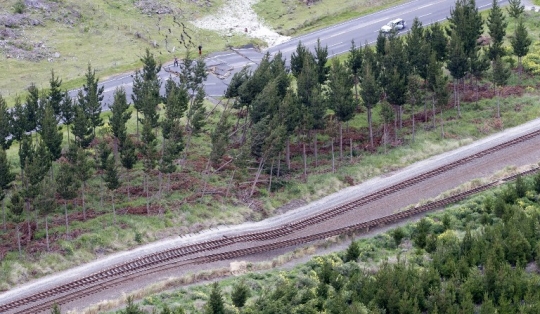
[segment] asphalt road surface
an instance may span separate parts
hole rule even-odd
[[[253,71],[267,52],[272,56],[281,51],[287,62],[296,49],[299,41],[312,50],[319,38],[322,46],[327,46],[330,57],[338,55],[349,51],[353,39],[358,47],[366,43],[373,43],[376,39],[380,28],[389,21],[399,17],[406,21],[407,27],[399,33],[404,34],[408,32],[414,18],[418,17],[425,26],[444,20],[450,15],[451,8],[455,6],[455,0],[442,0],[436,1],[416,0],[410,2],[336,25],[322,29],[312,33],[293,38],[286,42],[262,51],[250,47],[234,49],[209,55],[205,60],[210,73],[207,80],[204,84],[207,95],[213,97],[218,97],[223,95],[233,75],[244,67],[250,67]],[[108,105],[112,102],[115,89],[119,87],[124,87],[130,101],[133,85],[132,74],[123,74],[105,81],[100,84],[105,86],[104,109],[108,109]],[[478,0],[477,5],[480,10],[490,9],[492,1],[488,0]],[[170,78],[171,74],[162,69],[159,75],[163,81]],[[163,67],[174,71],[178,69],[171,64]],[[502,6],[507,4],[508,0],[503,0],[498,2]],[[72,96],[76,95],[77,91],[71,91]]]

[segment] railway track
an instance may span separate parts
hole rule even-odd
[[[408,218],[464,199],[469,196],[495,186],[499,182],[492,182],[458,194],[405,211],[364,222],[341,227],[327,231],[285,240],[278,240],[299,230],[318,224],[411,186],[503,149],[528,140],[540,135],[540,130],[538,130],[497,145],[440,167],[358,199],[329,209],[323,212],[272,229],[225,237],[175,248],[151,254],[123,263],[111,267],[82,278],[27,297],[16,300],[0,306],[0,313],[36,313],[47,310],[55,303],[60,304],[65,304],[77,299],[112,287],[141,276],[189,264],[200,264],[229,259],[302,244],[349,232],[360,232]],[[237,243],[252,243],[251,247],[220,252],[214,252]],[[523,172],[523,175],[538,171],[539,167]],[[513,179],[518,175],[513,175],[502,180],[508,181]],[[256,243],[270,240],[277,240],[271,243]]]

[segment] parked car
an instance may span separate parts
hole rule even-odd
[[[393,29],[397,31],[404,29],[406,25],[406,23],[403,19],[399,18],[388,22],[387,24],[381,27],[381,32],[386,33],[388,33]]]

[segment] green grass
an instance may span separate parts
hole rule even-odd
[[[388,7],[397,5],[407,1],[399,0],[377,0],[373,1],[363,0],[332,0],[316,1],[312,4],[308,6],[304,1],[288,0],[262,0],[254,5],[255,12],[267,23],[280,33],[288,36],[304,34],[320,28],[332,25],[361,16],[376,12]]]

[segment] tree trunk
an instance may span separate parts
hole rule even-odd
[[[17,240],[18,246],[19,256],[22,256],[21,239],[21,237],[19,229],[19,225],[18,223],[16,228],[17,236]]]
[[[126,171],[127,181],[126,179],[128,196],[128,201],[130,201],[130,174],[129,170]]]
[[[231,184],[232,185],[236,169],[234,170],[228,185],[227,184],[226,196],[225,194],[225,199],[227,199],[229,194],[230,188]]]
[[[388,153],[387,152],[387,124],[385,121],[383,124],[383,138],[384,154]]]
[[[136,111],[136,133],[138,139],[139,137],[139,113],[137,109]]]
[[[499,89],[496,88],[497,100],[497,118],[500,119],[500,96]]]
[[[399,122],[400,124],[399,127],[400,132],[402,128],[402,119],[403,111],[403,107],[401,104],[399,107]]]
[[[100,176],[100,203],[101,211],[104,211],[103,200],[103,176]]]
[[[47,252],[51,251],[50,250],[50,245],[48,229],[48,215],[45,216],[45,221],[46,237],[46,244]]]
[[[85,181],[83,181],[82,184],[82,198],[83,214],[83,220],[86,221],[86,213],[85,196]]]
[[[256,187],[256,185],[261,174],[264,163],[264,158],[261,158],[260,162],[259,163],[258,169],[256,173],[256,176],[253,182],[249,196],[251,198],[253,194]]]
[[[411,106],[411,110],[412,110],[411,114],[412,126],[412,141],[414,144],[415,138],[415,115],[414,106]]]
[[[372,114],[371,109],[372,108],[368,107],[368,122],[369,126],[370,144],[372,149],[374,146],[373,136],[372,123]]]
[[[148,180],[148,176],[145,172],[144,181],[146,193],[146,207],[148,217],[150,215],[149,200],[149,195]]]
[[[270,193],[271,189],[273,173],[273,169],[275,160],[275,157],[274,159],[273,157],[270,171],[270,175],[268,187],[268,193]]]
[[[332,158],[332,172],[335,173],[335,163],[334,146],[334,138],[332,138],[331,141]]]
[[[290,137],[287,137],[286,144],[286,160],[287,168],[289,171],[291,167],[290,154]]]
[[[344,159],[343,158],[343,140],[342,127],[342,123],[340,120],[339,124],[340,138],[340,160]]]
[[[67,210],[67,202],[68,201],[64,200],[64,210],[65,216],[66,232],[66,239],[70,240],[69,239],[69,222]]]
[[[443,111],[441,107],[441,109],[441,138],[444,139],[444,124]]]
[[[476,96],[476,102],[475,100],[476,105],[478,105],[479,95],[479,81],[476,77],[475,81],[476,85],[475,83],[476,94],[475,92]]]
[[[276,174],[278,178],[280,177],[280,173],[281,157],[281,151],[278,155],[278,161],[277,170],[277,174]]]
[[[432,98],[432,110],[433,124],[433,128],[435,128],[436,111],[435,108],[435,100],[433,95]]]
[[[397,134],[398,136],[398,133],[397,121],[399,114],[399,109],[400,108],[396,108],[396,106],[393,106],[396,113],[394,119],[394,139],[396,143],[398,139]]]
[[[350,140],[350,161],[352,164],[353,160],[353,143],[352,138],[348,139]]]
[[[117,223],[116,222],[116,217],[115,206],[114,191],[111,191],[112,208],[113,210],[113,221],[115,227]]]
[[[30,204],[28,200],[26,200],[27,215],[27,219],[28,235],[28,239],[27,243],[29,243],[31,239],[31,226],[30,221],[31,217],[30,208]]]
[[[167,180],[167,192],[170,193],[171,187],[170,183],[171,173],[168,173]]]
[[[200,200],[202,202],[204,195],[206,191],[207,184],[208,178],[208,168],[210,163],[210,159],[208,159],[205,169],[206,174],[203,179],[204,180],[204,184],[201,197]]]
[[[313,135],[314,139],[314,147],[315,163],[315,167],[318,167],[318,157],[317,140],[317,131],[315,130]]]
[[[3,199],[2,202],[3,219],[3,231],[5,232],[7,230],[6,223],[6,212],[5,203],[5,199]]]
[[[304,181],[307,181],[307,164],[306,147],[305,142],[303,142],[303,155],[304,171]]]

